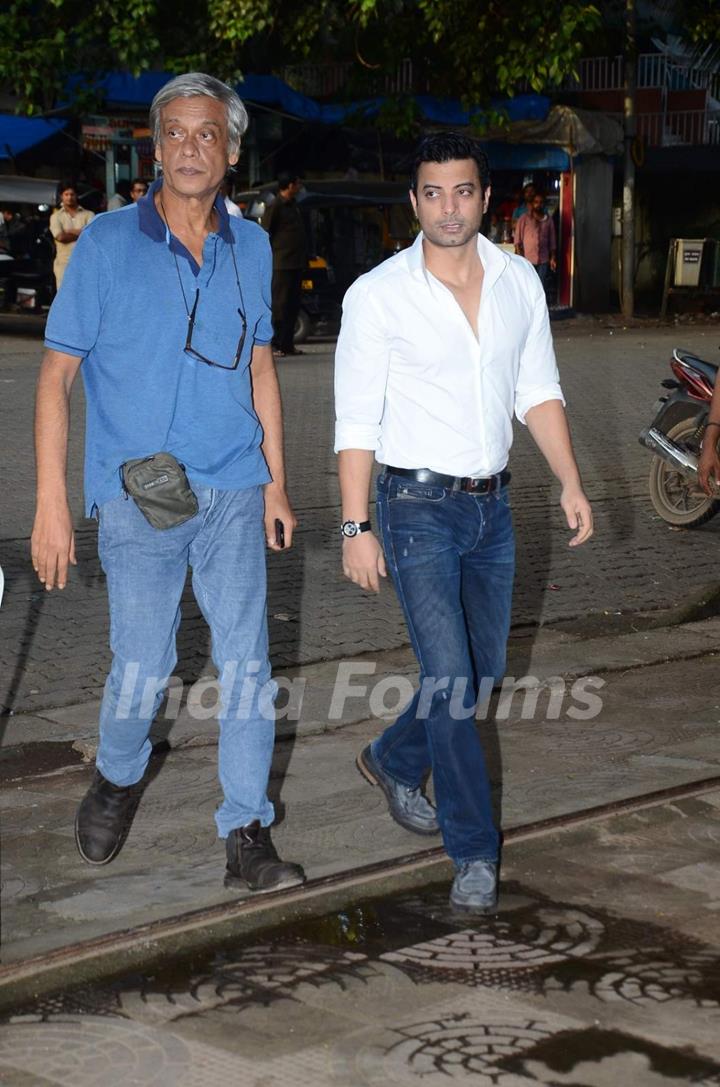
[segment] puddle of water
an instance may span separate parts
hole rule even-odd
[[[541,1065],[543,1072],[557,1073],[552,1082],[578,1084],[578,1071],[582,1069],[582,1083],[587,1085],[616,1082],[630,1082],[622,1075],[630,1073],[633,1063],[635,1075],[643,1066],[660,1077],[652,1083],[670,1082],[673,1078],[685,1083],[720,1084],[719,1067],[710,1061],[685,1051],[673,1050],[642,1038],[617,1031],[590,1028],[585,1030],[563,1031],[542,1039],[529,1049],[498,1062],[496,1068],[523,1076],[532,1070],[535,1064]]]
[[[82,764],[82,758],[79,752],[73,750],[71,742],[36,743],[30,742],[18,747],[0,749],[0,785],[6,785],[16,780],[29,779],[59,770]]]
[[[219,993],[229,988],[246,1002],[267,1002],[269,994],[286,996],[309,977],[329,981],[388,962],[418,985],[437,982],[553,997],[553,993],[587,992],[601,1002],[651,1008],[677,1001],[690,1002],[695,1008],[720,1008],[720,960],[716,951],[692,939],[654,925],[615,917],[593,907],[553,901],[520,884],[507,884],[497,916],[458,919],[449,909],[446,883],[378,899],[316,919],[300,921],[227,943],[204,952],[174,958],[150,972],[127,974],[109,982],[87,985],[30,1004],[14,1014],[48,1017],[61,1010],[111,1015],[119,994],[134,990],[146,994],[165,994],[169,1000],[211,984]]]

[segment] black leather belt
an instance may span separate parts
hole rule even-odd
[[[485,494],[493,492],[510,482],[511,473],[506,469],[496,475],[487,478],[455,477],[435,472],[428,469],[411,469],[386,466],[385,473],[410,478],[418,482],[439,486],[452,490],[475,494]]]

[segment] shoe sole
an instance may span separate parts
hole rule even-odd
[[[374,775],[363,759],[363,751],[356,758],[356,765],[360,773],[371,785],[380,787],[385,795],[387,800],[388,799],[382,781]],[[412,833],[422,836],[436,836],[440,831],[439,827],[428,829],[421,829],[415,826],[410,825],[397,817],[392,811],[388,800],[388,807],[390,815],[396,823],[404,829]]]
[[[234,876],[226,875],[224,878],[224,886],[229,889],[237,889],[242,888],[250,891],[254,894],[261,894],[288,889],[294,887],[302,886],[306,881],[306,877],[299,878],[289,877],[270,887],[262,888],[255,888],[251,887],[247,880]]]
[[[459,904],[451,900],[449,904],[453,913],[464,915],[485,915],[497,912],[498,901],[497,898],[493,904],[483,906],[479,906],[467,904]]]

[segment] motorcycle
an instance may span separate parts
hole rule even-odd
[[[675,378],[662,380],[661,385],[671,393],[661,396],[655,407],[655,416],[652,422],[639,436],[639,442],[654,454],[649,477],[650,498],[656,511],[665,522],[675,527],[694,528],[706,523],[720,511],[720,496],[708,496],[699,485],[697,473],[698,459],[718,369],[717,365],[703,360],[689,352],[675,348],[670,365]]]

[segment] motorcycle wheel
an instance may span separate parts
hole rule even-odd
[[[694,528],[706,524],[720,509],[720,500],[708,497],[699,486],[659,457],[653,457],[649,480],[650,498],[656,511],[665,522],[675,527]],[[699,455],[699,443],[696,436],[697,427],[695,420],[687,419],[678,423],[667,432],[667,437],[677,444],[694,453]]]

